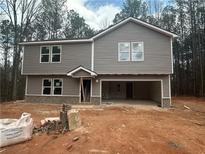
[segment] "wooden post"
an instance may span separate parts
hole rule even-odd
[[[68,121],[67,110],[71,108],[69,107],[67,107],[64,103],[62,106],[62,111],[60,113],[60,121],[62,122],[63,128],[66,132],[67,131],[69,127],[68,125]]]
[[[83,78],[81,76],[80,80],[82,81],[80,81],[82,93],[83,97],[83,101],[85,102],[85,94],[83,82]]]

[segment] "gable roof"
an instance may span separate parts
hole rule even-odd
[[[78,72],[78,71],[82,70],[90,74],[90,76],[94,76],[92,77],[97,76],[97,73],[94,72],[90,70],[85,68],[86,67],[80,66],[76,68],[67,73],[67,76],[75,77],[74,73]]]
[[[111,26],[97,34],[92,37],[92,39],[95,39],[103,35],[104,35],[109,32],[117,28],[122,25],[127,23],[130,22],[130,21],[143,26],[155,31],[156,31],[162,34],[166,35],[170,37],[178,37],[177,35],[173,33],[163,29],[159,27],[155,26],[151,24],[135,18],[131,17],[127,18],[119,22],[118,23]]]
[[[151,24],[138,19],[131,17],[129,17],[121,21],[116,24],[113,25],[102,31],[101,31],[93,36],[93,37],[85,39],[63,39],[53,40],[37,41],[21,42],[18,44],[22,45],[26,45],[45,44],[62,43],[76,43],[91,42],[96,39],[104,35],[105,35],[111,31],[115,29],[116,29],[122,25],[127,23],[130,22],[130,21],[143,26],[160,33],[173,38],[178,37],[177,35],[173,33],[156,26],[155,26]]]

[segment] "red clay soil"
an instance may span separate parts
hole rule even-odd
[[[139,153],[153,153],[155,154],[160,153],[165,154],[174,153],[184,153],[201,154],[205,153],[205,98],[182,97],[178,98],[173,98],[173,109],[162,109],[157,107],[143,106],[134,106],[103,107],[103,108],[80,110],[80,114],[83,126],[74,131],[69,132],[65,134],[55,135],[49,135],[40,133],[33,135],[32,140],[2,148],[0,150],[1,151],[5,149],[1,154],[47,154],[82,153],[84,154],[89,153],[93,154],[94,153],[126,154]],[[31,113],[36,125],[39,125],[41,118],[58,116],[58,112],[60,108],[60,105],[41,104],[21,103],[5,103],[0,105],[1,109],[0,118],[19,118],[22,112],[27,112]],[[77,136],[80,139],[74,142],[72,139]],[[188,106],[191,110],[184,108],[184,105]]]

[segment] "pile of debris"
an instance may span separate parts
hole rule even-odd
[[[34,127],[33,132],[34,133],[42,132],[42,133],[46,132],[48,134],[53,133],[53,132],[58,134],[60,133],[64,133],[71,130],[78,128],[81,124],[79,113],[77,110],[73,109],[72,109],[70,105],[63,104],[62,107],[62,111],[61,109],[59,117],[54,117],[46,118],[43,120],[41,120],[41,126],[39,127]]]

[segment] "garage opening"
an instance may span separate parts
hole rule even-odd
[[[105,102],[116,103],[124,103],[143,104],[150,104],[161,105],[161,82],[159,81],[102,81],[102,102],[107,103]]]

